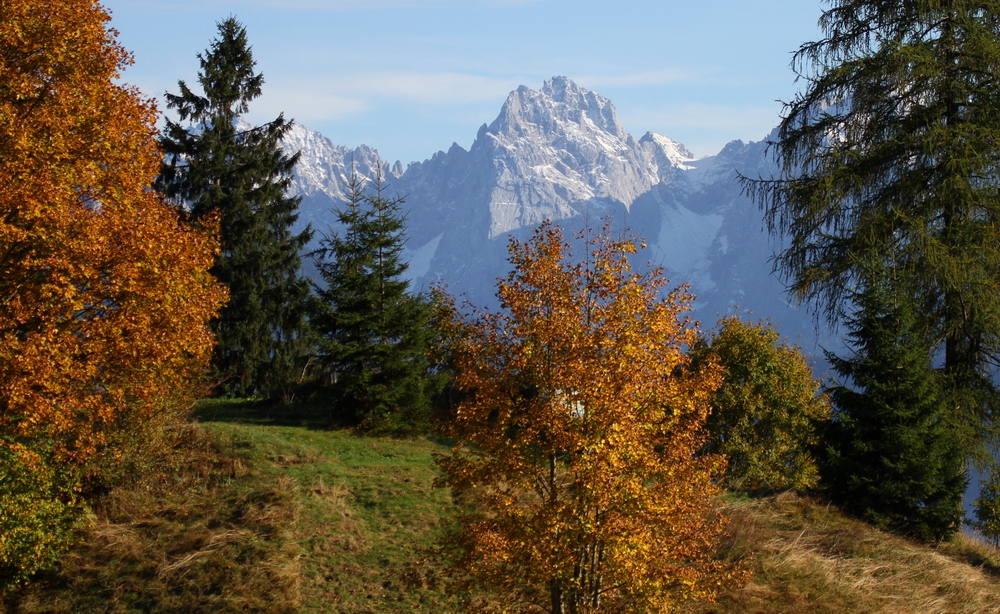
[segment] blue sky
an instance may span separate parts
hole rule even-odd
[[[648,130],[682,141],[697,156],[713,155],[732,139],[761,140],[778,121],[782,101],[791,99],[799,86],[789,66],[792,52],[804,42],[818,38],[822,0],[647,0],[304,0],[105,0],[121,43],[136,56],[122,79],[161,101],[164,91],[176,92],[178,79],[196,84],[197,53],[206,49],[216,33],[215,23],[232,14],[246,26],[259,69],[265,76],[264,95],[252,104],[248,121],[265,122],[282,112],[345,147],[366,144],[377,148],[384,159],[407,162],[424,159],[455,142],[468,149],[480,124],[492,122],[510,91],[523,84],[537,90],[550,76],[563,75],[613,100],[624,128],[638,138]]]

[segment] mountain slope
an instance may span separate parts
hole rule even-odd
[[[564,77],[553,77],[537,92],[523,85],[509,95],[494,122],[482,126],[468,152],[457,144],[405,169],[380,163],[391,190],[405,196],[408,219],[410,277],[416,289],[424,290],[433,282],[446,283],[452,292],[466,295],[475,305],[494,305],[494,281],[510,270],[506,261],[508,237],[523,239],[540,222],[549,218],[572,230],[601,226],[601,218],[611,216],[617,229],[627,228],[645,238],[649,247],[637,256],[636,265],[648,262],[663,266],[674,283],[687,282],[698,298],[696,317],[711,325],[720,313],[753,311],[757,317],[772,317],[788,336],[802,335],[807,350],[817,351],[819,344],[811,316],[785,303],[782,283],[771,274],[770,258],[776,246],[766,233],[760,209],[743,195],[738,175],[767,177],[777,172],[766,151],[766,142],[731,142],[717,155],[697,160],[680,144],[660,134],[648,133],[637,140],[623,130],[612,102]],[[287,148],[304,152],[293,189],[304,196],[301,221],[325,230],[332,218],[328,210],[343,200],[342,184],[352,169],[370,179],[379,163],[377,152],[363,146],[353,150],[336,146],[323,137],[299,126],[285,143]],[[825,339],[823,346],[840,345]]]

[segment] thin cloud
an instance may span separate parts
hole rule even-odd
[[[567,0],[475,0],[475,4],[494,5],[504,6],[511,5],[517,5],[540,4],[546,2],[564,2]]]
[[[118,3],[141,7],[172,10],[183,9],[189,10],[222,7],[232,10],[238,10],[244,8],[272,8],[287,11],[330,12],[356,12],[392,8],[431,8],[473,4],[491,6],[511,6],[537,4],[547,2],[562,2],[566,0],[242,0],[238,1],[226,0],[179,0],[167,1],[145,0],[128,0]]]
[[[625,111],[619,109],[619,116],[623,122],[633,126],[648,126],[648,130],[659,131],[666,127],[720,131],[735,134],[753,134],[766,135],[779,121],[780,106],[748,108],[744,107],[717,105],[692,104],[654,109],[633,109]]]
[[[622,75],[597,75],[583,76],[574,80],[587,87],[624,86],[640,86],[659,85],[684,82],[689,80],[694,76],[685,71],[677,70],[658,70]]]
[[[505,96],[519,85],[518,78],[503,79],[478,75],[446,72],[440,73],[388,73],[384,72],[346,79],[342,83],[343,89],[356,95],[363,94],[428,102],[444,102],[459,103],[476,102]]]
[[[253,110],[255,114],[276,115],[281,111],[288,117],[304,123],[341,119],[364,112],[370,107],[364,99],[325,92],[314,87],[307,88],[293,87],[274,87],[263,95],[255,104]]]
[[[747,141],[758,141],[764,139],[778,123],[780,106],[768,107],[744,107],[720,105],[691,104],[655,108],[619,110],[619,120],[636,137],[649,131],[665,135],[681,143],[698,158],[717,154],[725,144],[735,139]]]

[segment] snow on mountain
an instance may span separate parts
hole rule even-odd
[[[777,172],[763,142],[732,141],[718,155],[696,160],[678,141],[650,132],[637,141],[621,127],[612,102],[564,77],[553,77],[538,92],[522,85],[510,94],[494,122],[482,126],[468,152],[456,144],[422,162],[389,167],[367,146],[351,150],[297,125],[283,142],[288,151],[302,151],[293,190],[304,196],[300,221],[325,230],[332,220],[331,208],[344,199],[343,184],[353,168],[360,175],[371,178],[379,165],[392,193],[406,195],[409,274],[415,289],[424,289],[432,282],[442,282],[479,305],[493,304],[496,278],[507,275],[507,237],[523,239],[544,219],[554,220],[571,229],[600,225],[604,215],[645,238],[649,246],[638,258],[663,266],[674,283],[687,282],[698,297],[696,316],[711,325],[720,313],[751,310],[759,317],[771,317],[789,335],[801,334],[807,350],[818,351],[812,317],[786,304],[782,285],[771,273],[770,258],[776,246],[766,233],[759,208],[744,195],[738,176],[769,176]]]
[[[692,153],[681,144],[668,137],[648,131],[639,141],[646,154],[654,163],[658,171],[658,177],[661,182],[672,183],[676,181],[682,176],[684,171],[692,170],[688,164],[695,159]]]
[[[581,88],[565,77],[557,77],[545,83],[540,93],[523,86],[510,94],[497,119],[485,130],[480,130],[472,150],[492,161],[494,166],[493,185],[489,202],[491,217],[489,238],[494,239],[519,228],[535,226],[546,219],[565,219],[581,214],[587,205],[619,203],[627,207],[639,196],[658,183],[656,169],[637,142],[625,132],[618,121],[613,105],[605,98]]]
[[[373,178],[376,174],[376,168],[380,166],[385,180],[392,181],[402,175],[402,167],[398,161],[391,167],[379,158],[377,151],[365,145],[352,149],[334,144],[327,138],[296,123],[286,134],[282,142],[284,150],[288,153],[301,152],[290,191],[303,197],[303,204],[300,208],[299,226],[312,224],[314,228],[323,229],[332,222],[330,207],[347,199],[345,189],[353,173],[364,179]]]

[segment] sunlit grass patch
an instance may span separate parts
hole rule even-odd
[[[790,614],[803,612],[839,614],[879,613],[916,614],[983,614],[1000,612],[1000,580],[987,560],[996,560],[996,551],[983,544],[970,544],[964,535],[935,548],[883,533],[862,522],[845,516],[823,502],[789,493],[767,498],[735,500],[724,511],[731,520],[727,556],[749,560],[753,574],[745,585],[725,592],[716,606],[693,610],[698,612]]]
[[[437,538],[452,524],[452,508],[448,492],[432,487],[437,473],[432,456],[447,449],[427,438],[402,439],[359,437],[348,431],[285,426],[260,427],[236,424],[213,424],[222,439],[248,440],[252,455],[263,471],[292,478],[297,484],[302,510],[294,535],[302,551],[301,586],[303,612],[449,612],[458,610],[457,598],[447,594],[439,567],[432,554]]]

